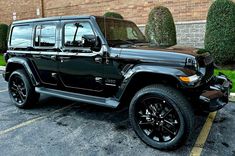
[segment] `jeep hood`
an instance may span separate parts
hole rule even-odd
[[[152,61],[150,62],[156,61],[167,62],[178,62],[185,63],[185,60],[188,58],[195,60],[197,56],[200,56],[197,53],[198,50],[193,48],[185,48],[176,46],[168,48],[164,48],[152,47],[145,45],[147,46],[135,46],[131,47],[121,48],[121,53],[120,51],[119,57],[125,59],[133,59],[138,60],[143,62],[147,61],[146,62]]]

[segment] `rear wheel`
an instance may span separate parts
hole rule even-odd
[[[193,129],[194,119],[194,115],[191,107],[187,100],[176,90],[170,87],[166,87],[162,85],[153,85],[144,88],[137,92],[131,102],[129,111],[130,121],[133,128],[137,135],[147,144],[155,148],[165,150],[170,150],[174,149],[179,146],[187,140],[190,136]]]
[[[20,69],[15,71],[11,74],[11,75],[9,79],[8,86],[9,94],[12,101],[17,107],[22,108],[27,108],[35,104],[38,100],[40,96],[37,92],[36,94],[34,87],[29,80],[27,75],[24,70]]]

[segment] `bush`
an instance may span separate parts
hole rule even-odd
[[[0,53],[2,53],[6,51],[7,49],[7,37],[8,29],[8,25],[4,24],[0,24]]]
[[[118,13],[114,12],[107,12],[102,16],[115,18],[121,19],[124,19],[122,15]]]
[[[176,45],[176,30],[173,18],[171,13],[168,8],[162,6],[158,6],[154,8],[153,8],[150,13],[149,16],[145,31],[146,38],[147,38],[149,42],[156,44],[158,46],[168,47],[171,46]]]
[[[229,0],[216,0],[211,6],[208,13],[206,30],[205,41],[205,49],[209,51],[214,56],[215,60],[216,63],[221,64],[228,64],[234,62],[235,62],[235,3]]]

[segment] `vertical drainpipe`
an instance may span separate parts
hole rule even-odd
[[[41,17],[44,18],[44,0],[40,0],[41,2]]]

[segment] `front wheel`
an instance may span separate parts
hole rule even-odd
[[[171,150],[177,148],[189,138],[193,130],[194,120],[194,116],[193,111],[190,105],[183,95],[180,94],[177,90],[173,88],[160,85],[153,85],[144,88],[137,92],[131,102],[129,110],[129,115],[131,124],[134,130],[139,137],[144,142],[148,145],[161,150]]]
[[[10,95],[11,100],[17,107],[22,108],[27,108],[33,106],[38,100],[40,95],[37,93],[35,91],[34,87],[29,80],[27,75],[24,70],[20,69],[15,71],[10,75],[10,76],[8,84],[9,95]]]

